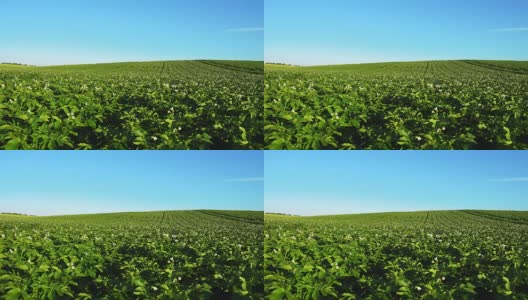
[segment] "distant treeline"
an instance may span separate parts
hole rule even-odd
[[[0,62],[0,64],[7,65],[13,65],[24,66],[28,66],[30,65],[20,63],[6,62]]]
[[[299,216],[297,215],[283,213],[271,212],[270,212],[266,212],[266,214],[280,215],[289,216]]]
[[[26,216],[30,216],[32,215],[18,213],[4,212],[0,212],[0,214],[7,215],[15,215]]]
[[[272,62],[266,62],[266,64],[278,65],[289,66],[295,66],[297,65],[288,64],[284,63]]]

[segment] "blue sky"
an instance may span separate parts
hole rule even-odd
[[[0,27],[4,29],[0,37],[0,61],[7,61],[43,65],[149,60],[195,59],[199,58],[263,60],[263,0],[142,0],[138,1],[118,0],[98,0],[82,1],[60,0],[2,0],[1,9]]]
[[[0,154],[0,164],[2,168],[0,175],[0,211],[44,215],[69,214],[124,211],[170,210],[207,208],[245,210],[263,210],[263,152],[259,151],[13,151]]]
[[[523,151],[353,151],[267,151],[265,155],[265,211],[305,215],[314,215],[421,210],[470,209],[528,210],[528,152]]]
[[[269,62],[282,62],[303,65],[312,65],[392,61],[404,61],[440,59],[497,59],[528,60],[528,1],[522,0],[431,0],[370,0],[366,1],[352,0],[330,0],[326,1],[312,0],[265,0],[265,60]]]

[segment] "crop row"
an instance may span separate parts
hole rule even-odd
[[[306,218],[273,218],[265,222],[265,290],[270,299],[312,299],[329,298],[352,299],[496,299],[500,298],[521,299],[528,297],[528,238],[528,226],[491,219],[466,212],[434,212],[372,215],[372,223],[343,216],[339,220],[332,217]]]
[[[9,299],[52,299],[61,298],[94,299],[196,299],[216,297],[225,298],[239,297],[257,299],[263,297],[263,272],[262,225],[240,222],[195,211],[188,212],[140,213],[61,217],[11,217],[0,222],[0,295],[5,295]]]
[[[133,63],[48,67],[0,67],[0,147],[7,149],[259,149],[263,147],[263,82],[262,63],[250,62],[181,61],[177,62]]]
[[[525,113],[528,109],[528,68],[526,63],[518,62],[442,61],[433,62],[394,63],[300,68],[292,67],[269,67],[265,73],[265,144],[271,149],[528,149],[528,117]]]

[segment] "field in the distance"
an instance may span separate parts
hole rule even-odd
[[[41,67],[0,65],[0,149],[252,149],[263,149],[263,62],[251,61],[170,61]]]
[[[195,211],[179,211],[122,213],[44,217],[0,215],[0,294],[10,299],[61,299],[65,298],[88,299],[186,299],[233,298],[259,299],[263,297],[263,212],[249,211],[229,211],[199,210]]]
[[[265,214],[265,290],[270,299],[315,299],[328,298],[353,299],[528,299],[528,212],[506,211],[436,211],[307,217],[297,217]]]
[[[528,149],[528,62],[508,61],[435,61],[304,67],[265,65],[265,144],[269,149]]]

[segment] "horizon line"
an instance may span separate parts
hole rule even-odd
[[[264,212],[264,210],[239,209],[211,208],[194,208],[192,209],[179,209],[157,210],[145,210],[137,211],[133,210],[129,211],[117,211],[85,213],[63,214],[37,215],[39,214],[29,214],[13,212],[0,212],[0,216],[5,215],[20,216],[43,217],[48,217],[71,216],[95,215],[112,214],[135,213],[145,213],[160,212],[183,211],[201,211],[205,210],[226,211],[239,211]]]
[[[358,215],[374,214],[395,213],[404,213],[423,212],[427,212],[450,211],[498,211],[521,212],[528,212],[528,210],[518,210],[510,209],[512,210],[504,209],[488,209],[466,208],[461,208],[459,209],[443,209],[421,210],[407,210],[383,211],[371,212],[351,213],[329,214],[313,214],[305,215],[288,213],[276,212],[268,211],[264,210],[264,214],[270,214],[291,216],[300,217],[315,217],[335,216]]]
[[[270,61],[264,60],[264,64],[281,66],[302,67],[316,67],[331,66],[354,65],[374,64],[391,63],[395,63],[418,62],[432,62],[455,61],[505,61],[524,62],[528,61],[528,58],[524,59],[493,59],[485,58],[487,59],[475,58],[457,58],[455,59],[436,59],[402,60],[389,60],[383,61],[361,62],[349,62],[326,64],[296,64],[284,62]]]
[[[56,64],[45,65],[43,64],[29,64],[14,62],[3,62],[0,58],[0,66],[5,65],[25,67],[48,67],[69,66],[94,65],[107,64],[130,63],[139,63],[170,62],[196,61],[206,60],[204,61],[237,61],[260,62],[264,62],[264,60],[256,59],[255,60],[251,59],[236,59],[214,58],[189,58],[185,59],[178,59],[156,60],[138,60],[110,61],[104,62],[82,63]]]

